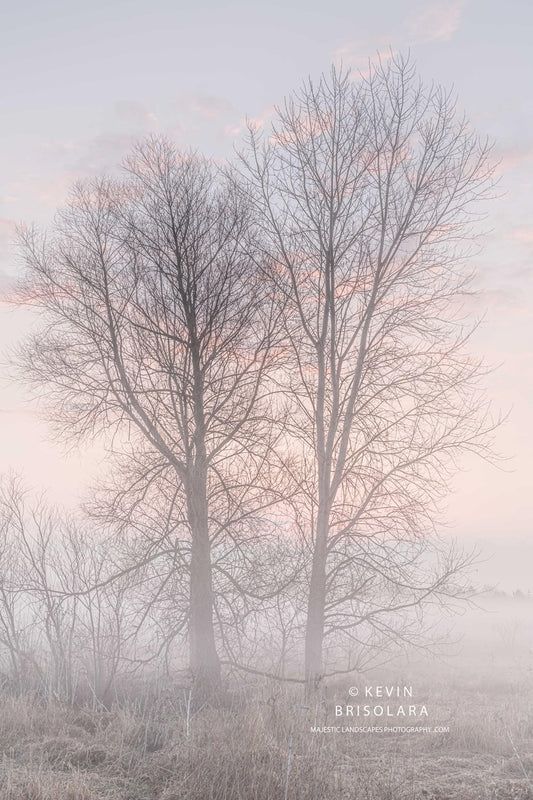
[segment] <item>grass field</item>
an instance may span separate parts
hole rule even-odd
[[[338,798],[361,800],[523,800],[533,797],[533,687],[529,621],[532,609],[529,603],[509,606],[502,612],[480,612],[465,624],[473,629],[447,661],[412,656],[375,674],[354,677],[330,686],[321,702],[304,707],[299,689],[287,689],[267,683],[250,684],[224,693],[214,706],[194,708],[185,689],[170,685],[144,686],[133,698],[106,712],[42,702],[38,697],[5,695],[0,701],[0,797],[4,800],[152,800],[326,800]],[[413,685],[413,702],[426,704],[429,716],[423,720],[392,720],[392,725],[448,728],[447,732],[377,733],[312,733],[311,726],[384,726],[383,718],[335,719],[335,704],[350,702],[349,685],[407,684]]]

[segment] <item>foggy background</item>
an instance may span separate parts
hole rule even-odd
[[[8,800],[159,797],[161,800],[317,800],[318,797],[496,800],[533,798],[532,259],[533,254],[533,101],[530,68],[533,7],[519,0],[5,3],[0,34],[3,148],[0,148],[0,794]],[[433,81],[455,92],[474,132],[492,141],[497,183],[471,259],[478,296],[466,300],[471,322],[480,321],[467,347],[494,369],[483,381],[496,418],[502,414],[493,449],[501,456],[497,465],[473,455],[464,457],[427,552],[423,526],[417,528],[416,491],[410,496],[408,435],[396,450],[407,481],[398,506],[386,482],[374,509],[371,502],[368,537],[352,535],[359,521],[349,489],[341,509],[313,519],[333,484],[314,482],[313,448],[298,462],[298,446],[289,452],[298,468],[280,469],[271,419],[288,410],[283,433],[292,447],[305,428],[290,417],[291,405],[231,403],[222,415],[220,441],[232,429],[246,457],[227,449],[229,490],[216,502],[218,484],[202,483],[206,437],[199,434],[194,467],[172,473],[169,460],[153,487],[143,468],[158,463],[140,435],[115,459],[108,495],[90,495],[112,462],[101,441],[69,448],[52,430],[21,381],[7,377],[9,352],[40,326],[38,303],[60,306],[75,337],[53,340],[44,331],[25,352],[27,368],[34,358],[37,392],[66,375],[67,392],[96,376],[98,356],[92,373],[83,344],[84,309],[91,306],[89,341],[99,355],[99,294],[92,295],[91,257],[71,260],[59,249],[39,263],[40,252],[26,249],[33,285],[14,304],[16,280],[23,267],[14,242],[18,222],[48,229],[77,179],[86,180],[119,171],[121,160],[150,133],[162,137],[145,148],[168,155],[175,189],[189,149],[221,164],[231,161],[250,123],[259,131],[273,120],[276,103],[333,65],[365,74],[379,52],[385,72],[405,55],[426,87]],[[88,206],[96,199],[116,215],[116,240],[125,248],[117,263],[145,267],[124,272],[105,260],[105,303],[115,343],[114,313],[127,296],[127,313],[117,313],[119,328],[137,356],[141,374],[157,346],[161,316],[171,334],[177,319],[153,293],[143,235],[169,221],[145,185],[140,194],[153,213],[128,216],[129,202],[103,187],[86,189]],[[278,306],[278,250],[245,222],[238,237],[267,256],[268,269],[249,270],[255,259],[233,260],[230,284],[195,281],[192,296],[221,297],[224,325],[213,328],[216,353],[225,330],[226,310],[236,327],[226,341],[275,352],[276,329],[264,309]],[[413,685],[416,703],[428,703],[431,735],[314,736],[309,725],[330,725],[335,702],[354,702],[350,686]],[[65,427],[91,429],[91,407],[60,400],[54,417]],[[324,563],[327,591],[312,582],[320,530],[342,529]],[[297,221],[304,241],[307,229],[289,201],[285,234],[301,263],[304,290],[316,280],[290,226]],[[233,216],[229,192],[195,219],[217,234]],[[246,373],[230,348],[222,372],[230,396],[247,397]],[[453,362],[435,345],[442,383],[429,407],[447,413],[443,386],[453,386]],[[414,408],[405,417],[420,422],[430,457],[438,441],[439,414],[418,418]],[[154,428],[170,420],[171,457],[189,445],[172,438],[179,415],[152,405]],[[413,315],[413,329],[439,327],[438,302]],[[457,421],[469,420],[469,385],[458,377]],[[417,284],[416,269],[409,279],[422,296],[446,261],[436,261]],[[142,305],[130,330],[129,300],[142,290],[156,305]],[[64,241],[86,229],[73,208]],[[81,501],[92,498],[92,521],[75,520]],[[303,306],[279,304],[305,364],[289,311]],[[187,407],[187,390],[177,381],[169,396]],[[300,468],[302,478],[294,497],[285,478]],[[133,489],[136,476],[147,480],[145,501]],[[428,148],[439,163],[447,137]],[[375,373],[367,372],[370,398],[377,397]],[[421,204],[430,232],[433,200]],[[453,141],[446,169],[458,171]],[[143,164],[137,161],[136,192],[143,186]],[[382,532],[370,514],[385,508]],[[244,407],[242,442],[234,416]],[[437,201],[447,194],[437,170]],[[141,383],[140,396],[151,398],[152,383]],[[479,553],[473,568],[461,548]],[[170,193],[180,214],[184,195]],[[416,400],[429,398],[422,379]],[[190,392],[195,410],[203,390]],[[380,444],[387,457],[387,425]]]
[[[422,79],[453,86],[475,129],[493,139],[500,178],[498,198],[486,206],[489,214],[476,263],[478,287],[484,291],[471,313],[486,316],[470,347],[498,368],[486,381],[495,405],[510,416],[497,435],[496,449],[508,459],[500,469],[476,460],[465,464],[447,504],[448,531],[467,545],[481,546],[483,559],[472,575],[479,584],[496,584],[505,591],[533,589],[530,485],[531,481],[532,293],[530,258],[532,253],[533,103],[530,90],[530,43],[533,30],[533,11],[527,2],[417,2],[364,4],[305,2],[257,4],[177,3],[97,2],[87,5],[59,2],[4,5],[1,39],[2,126],[3,146],[0,151],[0,347],[17,342],[34,322],[31,309],[13,309],[7,301],[18,266],[12,241],[15,223],[23,221],[46,225],[74,180],[113,169],[137,138],[152,132],[168,135],[182,148],[193,147],[217,159],[230,158],[247,119],[268,120],[277,101],[306,75],[316,76],[333,61],[361,70],[376,52],[411,51]],[[100,466],[104,454],[98,447],[70,453],[50,440],[50,432],[19,387],[3,379],[0,386],[0,473],[12,468],[23,473],[30,484],[48,489],[52,498],[73,506]]]

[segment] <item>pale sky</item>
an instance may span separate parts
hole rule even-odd
[[[317,76],[334,62],[361,69],[379,51],[411,52],[423,80],[455,88],[460,104],[479,133],[492,138],[499,161],[500,196],[486,206],[489,232],[474,263],[483,294],[476,306],[487,317],[472,346],[498,369],[486,382],[496,406],[511,414],[496,438],[498,450],[509,459],[504,472],[477,461],[467,462],[449,502],[449,530],[468,543],[479,539],[489,560],[479,568],[479,579],[499,583],[504,588],[533,588],[532,450],[533,340],[533,103],[531,57],[533,38],[533,4],[524,0],[466,0],[362,3],[355,0],[275,0],[269,3],[162,0],[94,0],[90,3],[63,0],[3,2],[0,42],[2,117],[0,159],[0,350],[17,341],[34,322],[29,311],[14,311],[4,300],[18,268],[11,236],[17,220],[47,225],[73,180],[113,168],[137,138],[151,132],[165,133],[183,147],[193,147],[216,159],[230,158],[246,117],[266,121],[276,105],[308,75]],[[30,484],[48,489],[53,498],[72,504],[85,487],[103,454],[97,449],[65,455],[19,387],[5,380],[0,382],[0,473],[12,468],[24,474]]]

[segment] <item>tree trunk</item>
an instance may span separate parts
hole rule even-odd
[[[326,574],[328,523],[329,514],[323,497],[319,503],[316,536],[313,557],[308,601],[305,646],[305,674],[306,696],[310,697],[317,692],[323,674],[323,659],[322,655],[324,634],[326,591]]]
[[[214,603],[212,583],[212,573],[208,524],[208,510],[206,484],[206,469],[196,470],[188,492],[188,512],[192,543],[191,548],[189,632],[189,662],[197,695],[210,696],[219,684],[221,675],[219,658],[216,649],[213,617]]]

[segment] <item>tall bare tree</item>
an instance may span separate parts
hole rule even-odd
[[[464,351],[470,330],[461,315],[460,301],[469,288],[470,271],[464,268],[473,217],[491,182],[486,147],[457,115],[451,97],[439,87],[423,88],[410,62],[399,58],[370,69],[369,76],[352,81],[350,74],[334,70],[315,84],[310,80],[282,106],[268,135],[251,128],[249,147],[241,156],[247,191],[261,217],[266,253],[272,266],[270,280],[284,308],[284,328],[293,366],[279,377],[293,408],[286,421],[287,445],[299,460],[300,526],[309,546],[311,563],[308,589],[304,676],[311,690],[324,674],[324,639],[329,633],[351,637],[354,646],[361,644],[360,627],[369,624],[374,636],[392,637],[391,618],[410,608],[457,591],[456,577],[465,558],[449,552],[435,573],[421,567],[428,562],[424,543],[457,456],[464,450],[486,451],[488,421],[475,388],[482,367]]]
[[[23,236],[28,273],[23,296],[43,309],[47,325],[24,349],[21,359],[28,378],[47,395],[48,406],[63,435],[84,436],[103,432],[116,434],[115,447],[131,456],[135,486],[145,490],[160,479],[174,487],[171,510],[175,524],[190,543],[186,558],[189,577],[188,629],[191,670],[199,687],[209,689],[220,680],[220,662],[215,638],[212,552],[213,536],[211,512],[216,501],[226,515],[217,527],[218,540],[229,531],[236,537],[251,506],[264,500],[256,488],[272,438],[262,400],[263,380],[273,355],[274,305],[251,247],[252,220],[249,207],[228,178],[221,177],[204,159],[179,153],[165,140],[153,139],[139,146],[126,163],[124,180],[99,180],[76,186],[49,239],[43,240],[31,231]]]

